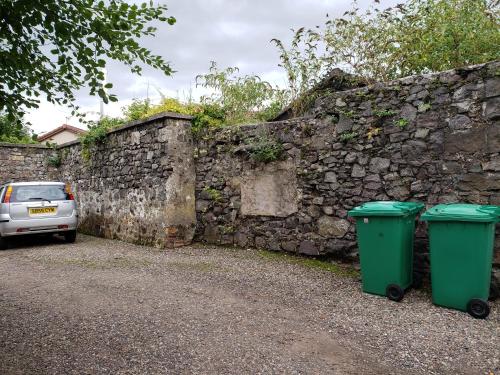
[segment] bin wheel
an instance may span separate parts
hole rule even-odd
[[[391,284],[387,286],[386,291],[386,295],[388,299],[394,301],[398,302],[402,300],[404,296],[404,291],[399,285],[395,284]]]
[[[467,307],[467,312],[473,317],[477,319],[484,319],[488,316],[490,312],[490,308],[487,302],[481,299],[472,299],[468,302]]]

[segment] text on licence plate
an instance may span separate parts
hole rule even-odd
[[[35,208],[29,208],[29,214],[32,215],[38,215],[51,214],[55,214],[56,212],[56,208],[54,207],[39,207]]]

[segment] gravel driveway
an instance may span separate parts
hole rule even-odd
[[[34,240],[0,253],[0,374],[105,374],[188,373],[387,374],[477,374],[500,373],[500,305],[495,302],[488,320],[474,320],[464,313],[435,307],[430,302],[430,297],[425,291],[413,291],[399,304],[382,298],[361,293],[359,279],[303,265],[284,257],[273,257],[258,251],[195,246],[172,250],[162,250],[80,235],[76,243],[70,245],[56,239]]]

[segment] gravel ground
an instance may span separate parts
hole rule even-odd
[[[472,319],[466,314],[433,306],[425,291],[411,291],[400,304],[362,293],[357,279],[289,262],[283,257],[269,258],[256,251],[194,246],[171,250],[161,250],[80,235],[76,243],[69,245],[57,239],[33,239],[30,243],[20,242],[11,249],[0,253],[0,374],[107,374],[184,373],[391,374],[500,374],[500,303],[493,303],[490,317],[484,321]]]

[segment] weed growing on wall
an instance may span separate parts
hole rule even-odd
[[[397,112],[393,110],[385,109],[379,109],[374,111],[374,115],[380,118],[389,117],[395,115]]]
[[[348,141],[352,140],[358,136],[358,133],[354,131],[350,131],[352,132],[345,132],[341,134],[340,135],[340,140],[345,143],[350,142]]]
[[[346,111],[348,110],[339,110],[339,113],[348,118],[352,118],[354,115],[356,113],[352,110]]]
[[[47,158],[47,163],[48,165],[56,168],[60,167],[62,160],[61,154],[58,152],[52,155]]]
[[[408,120],[404,118],[400,118],[394,122],[395,125],[400,128],[403,129],[409,124],[409,120]]]
[[[380,132],[381,128],[379,127],[370,127],[367,133],[366,134],[367,139],[370,140],[375,136],[377,136]]]
[[[220,191],[216,189],[209,186],[205,186],[203,190],[205,192],[209,195],[210,199],[216,202],[220,202],[222,200],[222,196]]]
[[[262,135],[248,141],[250,157],[254,160],[260,162],[267,163],[278,160],[282,157],[284,149],[282,144],[277,140],[273,138],[268,135]]]
[[[50,166],[57,168],[61,165],[62,161],[62,152],[59,150],[57,150],[57,145],[56,143],[46,142],[46,146],[53,149],[53,154],[47,157],[47,164]]]
[[[424,112],[428,111],[431,107],[431,104],[427,103],[423,103],[418,106],[418,112]]]
[[[310,137],[312,136],[314,132],[311,126],[312,125],[306,124],[303,128],[303,133],[306,137]]]
[[[82,158],[86,161],[90,161],[91,157],[91,150],[96,144],[103,143],[106,138],[108,132],[114,128],[121,126],[123,123],[123,119],[105,117],[98,122],[90,125],[89,126],[88,132],[79,137],[80,139],[82,147]]]

